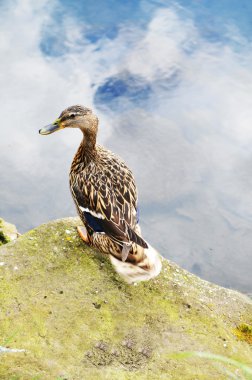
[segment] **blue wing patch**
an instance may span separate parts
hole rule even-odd
[[[99,219],[95,217],[88,212],[84,211],[83,214],[84,212],[85,219],[89,227],[95,232],[104,232],[102,228],[99,223]]]

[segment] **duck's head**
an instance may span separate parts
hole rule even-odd
[[[90,133],[95,134],[97,133],[98,123],[98,118],[93,114],[91,109],[80,105],[75,105],[68,108],[64,110],[56,120],[52,123],[39,130],[40,135],[47,135],[64,128],[78,128],[82,130],[86,134]]]

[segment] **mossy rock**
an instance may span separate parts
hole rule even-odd
[[[0,246],[9,242],[16,239],[18,237],[18,233],[16,228],[15,225],[8,223],[1,218],[0,219]]]
[[[13,380],[40,380],[129,379],[228,379],[226,370],[233,371],[232,367],[223,367],[201,358],[180,359],[173,356],[173,352],[190,351],[201,351],[224,355],[240,361],[248,365],[252,365],[252,348],[245,336],[249,334],[252,318],[252,304],[250,299],[237,292],[222,288],[202,280],[164,259],[162,273],[155,279],[135,286],[125,284],[114,271],[107,257],[88,247],[79,238],[76,232],[77,218],[68,218],[45,224],[25,234],[18,239],[0,247],[0,347],[0,379]],[[15,353],[16,349],[25,351]]]

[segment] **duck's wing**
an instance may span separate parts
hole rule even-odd
[[[137,193],[133,176],[130,170],[123,164],[115,163],[109,171],[105,172],[95,168],[91,171],[85,171],[80,174],[72,187],[75,199],[80,212],[84,214],[84,218],[92,229],[97,232],[103,232],[108,235],[111,239],[123,245],[131,245],[131,241],[145,248],[149,246],[133,229],[137,222]]]

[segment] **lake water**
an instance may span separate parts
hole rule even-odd
[[[69,105],[80,104],[92,107],[100,119],[99,142],[122,156],[135,173],[139,191],[140,215],[143,234],[164,256],[205,279],[246,292],[252,292],[252,190],[252,65],[251,48],[252,26],[251,22],[252,4],[249,0],[236,2],[211,0],[149,1],[50,1],[43,0],[36,2],[19,0],[14,3],[1,1],[0,80],[1,116],[0,139],[0,216],[13,223],[23,232],[49,220],[76,214],[68,187],[68,173],[72,158],[82,137],[79,131],[66,130],[44,137],[38,135],[38,129],[52,121]]]

